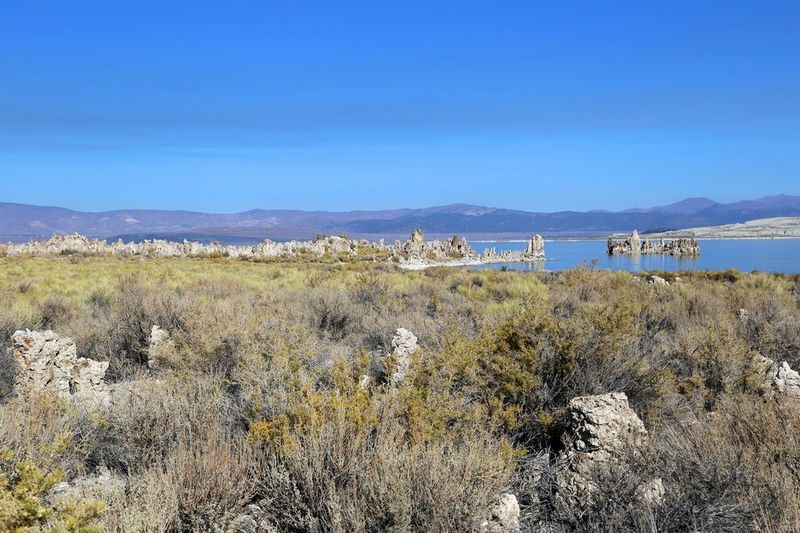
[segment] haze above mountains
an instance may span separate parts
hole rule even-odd
[[[460,234],[473,239],[488,238],[522,238],[537,232],[548,238],[604,237],[612,233],[628,232],[635,228],[642,232],[671,230],[745,222],[749,220],[773,217],[800,216],[800,196],[776,195],[753,200],[724,204],[705,198],[689,198],[672,204],[649,208],[634,208],[616,212],[598,210],[585,212],[567,211],[544,213],[461,204],[415,209],[338,212],[258,209],[232,214],[217,214],[175,210],[151,210],[129,209],[92,213],[59,208],[0,202],[0,240],[17,242],[46,238],[54,234],[79,233],[96,238],[132,240],[151,238],[183,239],[237,243],[255,242],[265,239],[282,240],[311,238],[318,233],[345,234],[355,237],[394,239],[405,235],[418,226],[429,236]]]

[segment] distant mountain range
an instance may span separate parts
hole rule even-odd
[[[395,239],[404,236],[418,226],[429,236],[460,234],[472,238],[519,238],[538,233],[550,238],[604,237],[612,233],[629,232],[636,227],[641,233],[738,223],[760,218],[800,216],[800,196],[776,195],[755,200],[724,204],[705,198],[690,198],[668,205],[650,208],[634,208],[617,212],[599,210],[585,212],[567,211],[544,213],[460,204],[420,209],[339,212],[259,209],[233,214],[215,214],[185,211],[132,209],[92,213],[60,208],[0,202],[0,241],[22,241],[47,238],[54,234],[78,232],[89,236],[109,239],[138,240],[149,238],[189,239],[203,241],[218,240],[231,243],[255,242],[267,238],[278,240],[311,238],[318,233],[345,234],[355,237]]]

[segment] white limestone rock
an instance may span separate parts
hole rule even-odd
[[[769,394],[775,394],[794,399],[800,399],[800,374],[789,366],[787,360],[780,363],[775,362],[771,359],[760,355],[755,355],[751,361],[751,372],[761,383],[761,387]]]
[[[394,362],[394,367],[391,374],[390,383],[395,386],[401,384],[404,380],[409,370],[411,362],[411,357],[418,347],[417,342],[418,340],[416,336],[405,328],[398,328],[395,335],[392,340],[392,346],[393,350],[392,355]]]
[[[88,410],[106,406],[109,402],[109,393],[104,381],[104,377],[109,364],[77,356],[74,342],[68,337],[60,337],[52,331],[43,331],[19,330],[12,335],[13,353],[17,367],[15,389],[17,393],[27,389],[33,389],[51,392],[60,397],[72,401],[77,405]]]
[[[152,370],[157,366],[158,362],[159,348],[161,345],[169,340],[169,333],[165,330],[161,329],[158,325],[153,325],[150,333],[148,347],[148,357],[147,366]]]
[[[541,235],[536,234],[528,241],[524,255],[525,259],[543,259],[545,255],[544,246],[544,241]]]
[[[501,495],[497,504],[493,506],[490,512],[490,518],[483,521],[480,525],[480,533],[516,533],[520,531],[520,508],[516,496],[513,494],[506,493]]]
[[[662,239],[654,240],[648,239],[642,240],[638,233],[635,229],[632,234],[626,238],[621,238],[613,235],[608,238],[607,245],[607,255],[643,254],[666,254],[676,256],[696,256],[700,255],[700,250],[698,242],[692,238]]]
[[[561,466],[561,474],[558,481],[560,493],[580,501],[588,501],[600,490],[595,481],[597,473],[616,467],[624,467],[629,453],[641,450],[646,443],[648,434],[642,421],[630,407],[626,395],[620,391],[601,395],[577,397],[570,401],[567,411],[568,421],[566,430],[562,439],[566,447],[558,459]],[[660,479],[646,481],[639,490],[642,499],[652,505],[658,505],[663,498],[663,485]]]

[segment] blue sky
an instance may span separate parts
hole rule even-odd
[[[532,210],[613,209],[664,204],[692,195],[730,201],[777,193],[800,194],[800,1],[656,1],[318,2],[224,1],[50,2],[7,0],[0,11],[0,200],[98,210],[127,207],[189,209],[229,213],[258,207],[344,210],[426,206],[460,202]]]

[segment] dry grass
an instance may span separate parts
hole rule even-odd
[[[265,517],[288,531],[474,531],[494,498],[503,491],[517,492],[523,507],[523,525],[534,532],[543,518],[574,531],[797,530],[800,522],[797,406],[767,400],[749,383],[747,364],[755,352],[800,366],[800,281],[795,277],[736,273],[681,273],[681,281],[657,288],[629,274],[580,269],[554,274],[438,269],[411,273],[368,263],[243,262],[224,258],[168,260],[68,256],[53,258],[0,258],[0,334],[5,345],[16,328],[49,328],[75,339],[80,354],[111,362],[109,378],[123,384],[136,379],[129,397],[106,412],[86,416],[53,399],[35,396],[6,399],[0,406],[0,443],[21,459],[32,459],[44,469],[61,468],[70,480],[104,467],[125,478],[125,489],[92,494],[108,503],[103,526],[110,531],[168,531],[224,529],[248,503],[260,505]],[[624,390],[652,433],[652,445],[639,468],[606,473],[607,495],[590,506],[560,506],[552,494],[550,454],[557,449],[561,414],[572,396]],[[396,327],[413,330],[422,344],[403,387],[358,387],[360,376],[388,350]],[[663,477],[668,503],[654,512],[641,506],[632,495],[644,474]],[[170,332],[170,340],[158,349],[156,370],[146,370],[149,331],[155,323]],[[0,390],[13,380],[13,365],[7,357],[0,362]]]

